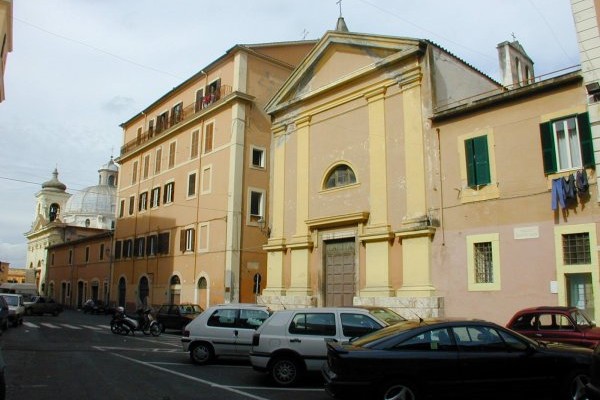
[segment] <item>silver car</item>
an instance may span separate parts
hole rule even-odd
[[[265,306],[253,304],[223,304],[209,308],[197,317],[184,328],[182,340],[183,350],[190,353],[191,361],[196,364],[204,365],[209,363],[218,357],[236,357],[247,358],[252,342],[252,338],[255,331],[270,315],[269,309]]]

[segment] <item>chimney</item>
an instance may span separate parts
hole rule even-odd
[[[519,87],[534,83],[534,76],[533,62],[526,53],[518,41],[515,40],[511,42],[506,41],[497,45],[500,66],[501,80],[502,84],[510,89]]]

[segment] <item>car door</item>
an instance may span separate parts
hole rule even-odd
[[[236,340],[236,348],[235,350],[238,355],[247,355],[250,351],[252,344],[252,339],[256,329],[269,317],[269,313],[262,309],[247,309],[243,308],[239,310],[239,315],[236,322],[237,328],[234,333]]]
[[[218,308],[209,317],[206,323],[206,327],[200,331],[200,337],[211,342],[217,356],[223,355],[236,356],[236,347],[237,335],[239,331],[236,321],[240,309],[233,308]]]
[[[543,366],[544,360],[538,357],[525,342],[505,331],[501,331],[489,326],[472,326],[453,327],[453,331],[458,347],[459,365],[461,378],[464,383],[464,390],[472,394],[486,395],[491,394],[504,394],[509,395],[538,386],[543,387],[549,377],[547,367]]]
[[[299,312],[294,315],[289,325],[287,335],[288,345],[290,349],[296,351],[304,360],[309,370],[318,370],[326,359],[326,345],[325,340],[341,340],[341,335],[336,323],[336,314],[333,312],[314,312]]]

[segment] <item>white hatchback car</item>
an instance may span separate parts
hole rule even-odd
[[[252,342],[252,338],[255,331],[270,315],[270,310],[266,306],[254,304],[232,304],[213,306],[204,311],[184,328],[182,340],[183,350],[190,353],[191,362],[201,365],[210,363],[217,357],[238,357],[247,358]]]
[[[9,312],[8,319],[12,324],[15,327],[23,323],[23,317],[25,314],[24,298],[21,294],[17,294],[1,293],[2,297],[4,297],[9,308]]]
[[[260,326],[254,334],[250,356],[250,360],[254,369],[261,372],[267,372],[275,383],[281,386],[289,386],[295,384],[306,371],[319,371],[327,355],[326,341],[347,341],[401,321],[406,320],[393,311],[383,307],[330,307],[328,308],[311,308],[277,311],[266,321]]]

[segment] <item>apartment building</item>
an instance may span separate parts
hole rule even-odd
[[[263,107],[314,45],[315,41],[302,41],[236,46],[123,124],[123,144],[118,161],[122,169],[118,192],[117,222],[114,247],[113,298],[118,304],[134,307],[144,304],[156,305],[169,302],[194,302],[206,307],[217,302],[254,302],[266,283],[266,254],[262,248],[270,234],[266,219],[270,164],[270,120]]]

